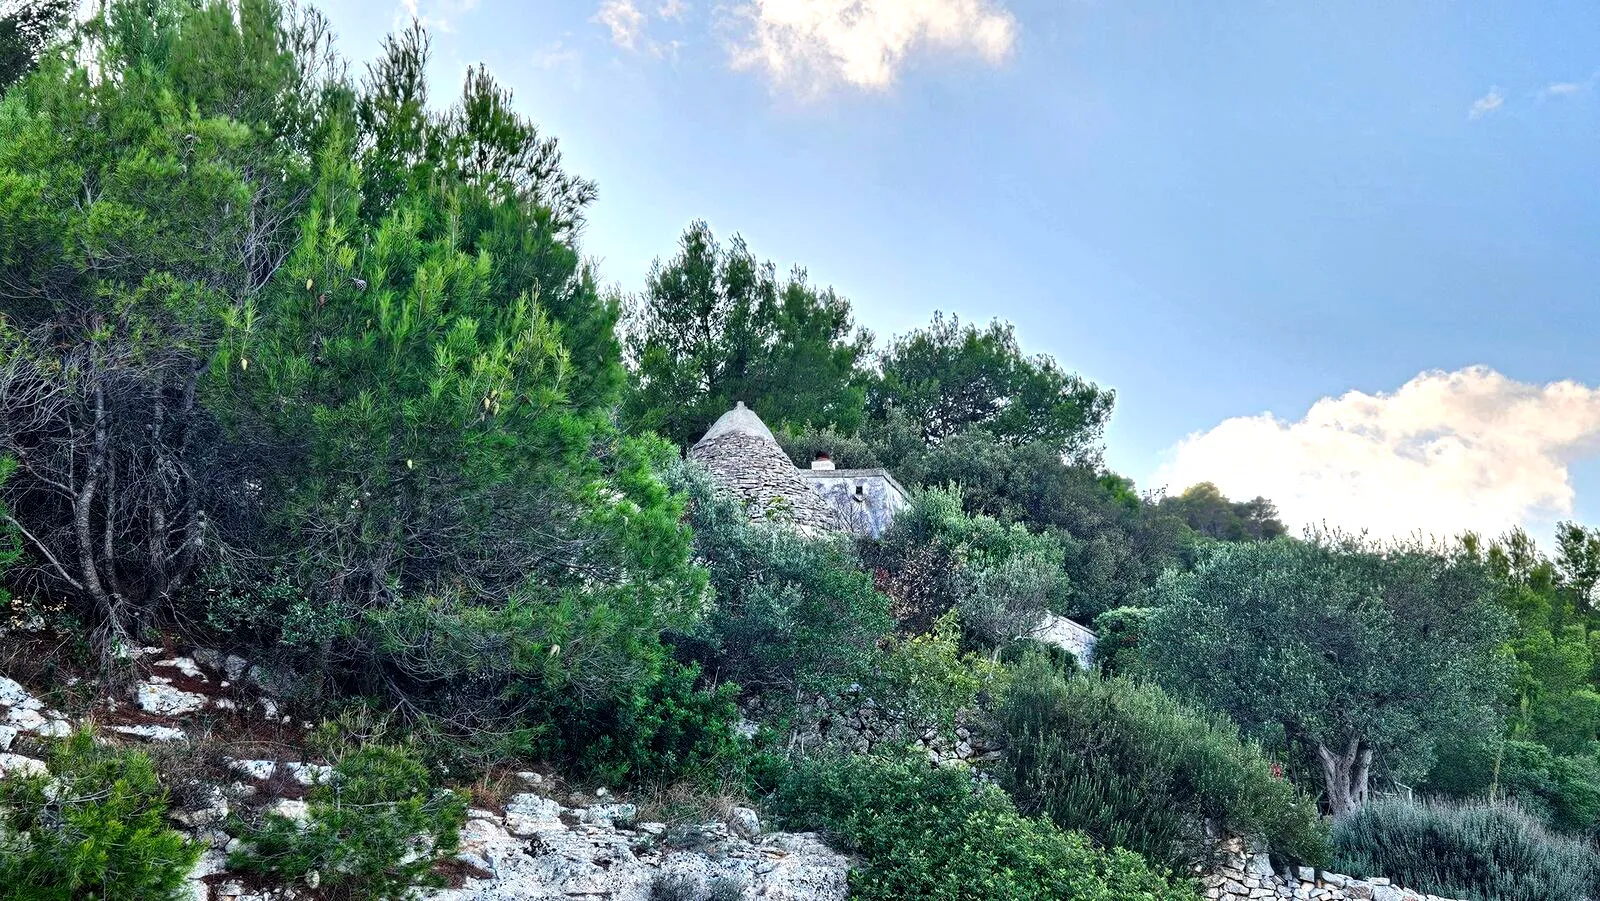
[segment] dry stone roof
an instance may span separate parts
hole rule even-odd
[[[689,457],[705,466],[717,482],[744,502],[753,519],[789,522],[808,530],[838,530],[840,526],[833,506],[812,490],[777,442],[768,428],[755,413],[739,402],[734,409],[724,414],[690,450]]]

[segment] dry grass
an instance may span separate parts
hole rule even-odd
[[[664,823],[670,826],[690,826],[710,822],[727,821],[735,807],[749,806],[749,799],[732,785],[717,786],[712,788],[684,782],[674,784],[644,787],[632,793],[630,800],[639,807],[639,821]]]

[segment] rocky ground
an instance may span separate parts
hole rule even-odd
[[[725,820],[683,826],[640,820],[638,808],[599,789],[586,796],[548,785],[543,775],[532,771],[516,774],[520,789],[495,809],[473,808],[462,831],[461,850],[448,873],[453,887],[422,893],[430,901],[539,901],[553,898],[592,901],[844,901],[850,862],[813,835],[766,832],[755,810],[735,806]],[[83,718],[93,720],[102,738],[160,746],[168,757],[214,753],[219,725],[245,738],[239,748],[277,748],[272,756],[224,756],[225,778],[196,776],[174,790],[173,825],[205,843],[206,851],[189,877],[195,901],[310,901],[319,895],[308,887],[260,887],[227,870],[227,856],[237,839],[227,832],[230,811],[268,809],[296,819],[306,816],[305,791],[330,775],[330,766],[285,750],[310,723],[297,723],[272,693],[270,675],[241,658],[200,650],[182,655],[151,646],[138,651],[136,665],[143,674],[125,702],[101,700]],[[0,675],[0,775],[49,773],[45,761],[13,750],[31,738],[57,738],[71,733],[75,718],[50,708],[24,685]],[[250,743],[248,737],[269,728],[278,741]]]

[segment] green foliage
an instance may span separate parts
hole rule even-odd
[[[1538,743],[1507,741],[1500,754],[1498,784],[1490,790],[1516,800],[1519,806],[1553,828],[1572,832],[1592,834],[1600,822],[1600,764],[1593,756],[1561,755]]]
[[[1493,577],[1496,597],[1501,607],[1516,618],[1516,628],[1508,645],[1517,661],[1508,699],[1512,714],[1508,732],[1514,740],[1542,742],[1558,754],[1591,754],[1600,735],[1600,694],[1596,693],[1594,639],[1586,611],[1588,532],[1570,523],[1563,525],[1558,536],[1559,556],[1553,561],[1543,556],[1526,533],[1516,529],[1488,547],[1482,556]]]
[[[1322,769],[1326,801],[1337,814],[1359,806],[1367,793],[1374,760],[1395,778],[1412,781],[1428,771],[1439,735],[1494,735],[1501,725],[1495,704],[1503,694],[1508,668],[1498,648],[1508,633],[1506,618],[1494,603],[1485,569],[1467,553],[1402,546],[1384,549],[1278,540],[1269,543],[1215,545],[1192,573],[1168,573],[1153,598],[1159,610],[1143,642],[1143,658],[1161,684],[1176,695],[1221,710],[1258,738],[1285,741]]]
[[[261,824],[242,835],[243,848],[231,856],[229,865],[241,871],[297,881],[319,888],[327,897],[352,900],[408,898],[414,886],[440,884],[432,868],[455,853],[466,810],[465,799],[447,790],[434,790],[428,772],[412,752],[401,748],[371,745],[336,763],[330,780],[312,787],[307,798],[309,817],[303,824],[279,813],[268,813]]]
[[[1095,662],[1102,672],[1109,674],[1121,673],[1137,668],[1140,657],[1140,645],[1155,612],[1147,607],[1119,607],[1102,613],[1093,620],[1093,628],[1097,637],[1094,653]]]
[[[73,8],[71,0],[28,0],[24,2],[0,6],[0,36],[0,97],[33,68],[51,40],[63,29]]]
[[[1181,705],[1155,687],[1119,678],[1063,677],[1036,657],[1022,662],[996,715],[1009,746],[1001,771],[1002,782],[1024,810],[1045,814],[1064,828],[1083,830],[1105,845],[1131,848],[1178,871],[1208,860],[1213,848],[1204,831],[1208,821],[1230,832],[1262,838],[1283,858],[1316,864],[1326,855],[1326,836],[1313,801],[1275,774],[1258,745],[1241,740],[1236,727],[1221,717],[1204,715]]]
[[[229,315],[269,281],[293,235],[308,185],[317,128],[341,96],[338,83],[322,65],[327,38],[316,15],[286,10],[273,0],[198,3],[109,0],[77,28],[63,52],[46,55],[39,71],[7,93],[0,119],[0,280],[10,286],[0,307],[0,452],[11,451],[21,464],[8,490],[14,513],[31,536],[34,581],[73,601],[109,651],[167,608],[198,561],[210,529],[232,522],[240,480],[198,398],[198,388]]]
[[[1458,799],[1483,798],[1508,798],[1552,829],[1578,833],[1592,833],[1600,824],[1600,762],[1591,755],[1560,755],[1541,743],[1513,739],[1502,742],[1446,742],[1439,759],[1425,784],[1428,789]]]
[[[909,722],[923,726],[936,725],[948,729],[954,725],[958,711],[976,707],[981,693],[996,694],[1005,686],[1007,671],[987,658],[960,650],[962,633],[952,612],[935,621],[933,630],[923,634],[893,637],[883,649],[874,686],[883,704],[905,715]]]
[[[1555,564],[1561,584],[1579,610],[1594,611],[1596,591],[1600,586],[1600,529],[1571,522],[1559,523],[1556,537],[1557,553]]]
[[[1013,445],[974,425],[932,446],[924,442],[919,425],[898,409],[891,409],[885,418],[869,420],[857,434],[848,436],[824,430],[778,435],[793,460],[805,467],[819,450],[828,452],[841,467],[887,467],[905,485],[927,489],[958,486],[964,512],[1026,526],[1030,532],[1047,534],[1059,547],[1067,588],[1061,612],[1085,622],[1106,609],[1135,603],[1165,568],[1186,563],[1193,537],[1181,520],[1139,497],[1130,481],[1089,462],[1066,459],[1046,442]]]
[[[1335,822],[1333,836],[1335,850],[1334,869],[1354,875],[1382,875],[1412,890],[1474,901],[1583,901],[1600,890],[1600,856],[1590,844],[1549,834],[1537,821],[1513,807],[1481,803],[1410,802],[1397,798],[1382,798]]]
[[[270,648],[275,645],[300,650],[323,646],[346,629],[348,623],[338,618],[335,611],[315,605],[282,564],[262,573],[250,568],[219,563],[200,572],[188,590],[187,604],[203,618],[205,626],[226,642]]]
[[[1112,408],[1115,395],[1061,369],[1054,359],[1044,355],[1024,356],[1011,325],[995,321],[983,329],[937,313],[929,327],[895,339],[880,357],[881,377],[871,386],[870,409],[879,418],[896,408],[920,425],[926,442],[936,444],[970,428],[979,428],[1005,443],[1018,446],[1038,442],[1063,455],[1093,454]]]
[[[933,488],[914,493],[909,507],[897,515],[880,540],[865,548],[866,564],[879,573],[878,583],[894,600],[894,613],[905,632],[925,632],[946,612],[955,610],[971,635],[993,648],[1030,633],[1044,612],[1064,607],[1070,586],[1062,568],[1063,550],[1053,536],[1033,533],[1019,523],[1006,524],[986,515],[970,515],[963,510],[961,490]]]
[[[819,290],[809,284],[803,269],[781,281],[771,263],[760,263],[737,235],[727,248],[718,243],[706,222],[693,223],[683,232],[678,255],[664,264],[658,259],[629,322],[629,353],[634,365],[624,411],[638,429],[652,430],[687,448],[735,401],[744,401],[774,427],[809,425],[854,430],[862,420],[865,376],[860,367],[870,349],[870,335],[854,330],[850,304],[830,289]]]
[[[173,901],[188,897],[186,876],[203,849],[166,825],[167,798],[146,754],[98,744],[87,729],[57,744],[49,760],[51,775],[0,779],[0,897],[9,901]]]
[[[699,668],[672,662],[656,634],[634,619],[628,606],[592,593],[548,598],[537,593],[513,592],[503,604],[481,605],[449,596],[409,599],[368,616],[373,658],[401,682],[395,689],[416,699],[426,711],[450,718],[458,741],[475,732],[518,733],[523,751],[567,761],[582,774],[613,783],[644,778],[666,780],[686,777],[742,752],[732,734],[736,685],[700,686]]]
[[[678,771],[689,757],[671,731],[700,735],[718,731],[679,719],[725,720],[725,694],[688,688],[666,661],[662,631],[692,628],[705,600],[705,572],[692,565],[683,503],[659,476],[674,454],[659,438],[624,436],[612,420],[621,380],[615,304],[599,296],[574,240],[593,186],[562,171],[554,143],[511,110],[511,97],[481,70],[471,69],[458,104],[439,112],[426,105],[426,35],[415,27],[391,40],[358,92],[332,116],[319,145],[296,240],[271,283],[225,315],[226,332],[209,369],[206,398],[237,445],[254,451],[245,462],[259,504],[241,541],[284,566],[277,572],[221,567],[208,617],[237,621],[296,656],[307,676],[387,697],[426,717],[448,717],[461,731],[489,732],[614,775]],[[251,619],[250,596],[267,611]]]
[[[578,719],[588,711],[574,710],[567,713],[568,722],[584,722],[583,752],[578,762],[581,773],[616,784],[626,779],[651,780],[659,783],[715,777],[724,767],[741,764],[747,749],[732,731],[739,714],[735,702],[740,687],[730,682],[714,687],[699,686],[699,666],[669,663],[647,693],[631,703],[613,706],[610,717],[594,720]]]
[[[801,762],[779,785],[772,802],[788,829],[821,829],[844,850],[861,856],[865,866],[851,872],[851,897],[872,901],[918,898],[933,901],[1042,901],[1060,899],[1079,901],[1175,901],[1197,897],[1194,887],[1155,868],[1128,850],[1101,851],[1082,833],[1061,830],[1045,819],[1021,816],[1000,791],[974,785],[967,772],[867,758],[821,759]]]
[[[719,678],[732,680],[751,691],[832,693],[868,677],[879,640],[892,629],[887,597],[875,590],[870,577],[862,571],[850,546],[842,540],[809,539],[784,528],[753,524],[732,499],[716,491],[706,473],[695,464],[684,464],[672,472],[673,486],[688,495],[695,558],[707,568],[715,598],[695,637],[705,644],[705,663]]]
[[[4,577],[6,571],[17,563],[22,557],[21,539],[11,521],[10,516],[4,504],[0,504],[0,580]],[[14,459],[7,457],[0,457],[0,488],[2,488],[15,470],[16,464]],[[8,605],[12,597],[0,581],[0,608]]]
[[[1158,511],[1176,516],[1195,532],[1210,538],[1224,541],[1269,540],[1283,536],[1287,530],[1278,519],[1276,507],[1263,496],[1242,502],[1229,501],[1213,483],[1201,482],[1188,488],[1181,495],[1163,498],[1158,505]]]
[[[247,308],[217,360],[218,394],[244,421],[263,424],[271,442],[289,451],[270,473],[270,488],[284,500],[272,520],[275,531],[297,549],[304,583],[337,586],[335,601],[361,610],[397,590],[426,591],[453,580],[467,580],[489,591],[501,590],[542,569],[548,577],[613,584],[634,573],[641,591],[663,566],[682,565],[688,544],[650,470],[660,458],[659,448],[617,435],[602,412],[577,408],[568,393],[569,355],[558,326],[534,300],[536,289],[511,300],[499,293],[503,267],[520,263],[490,256],[458,225],[465,205],[484,202],[473,186],[444,184],[422,197],[406,197],[368,233],[357,218],[357,174],[330,147],[302,239],[264,303],[260,320]],[[653,560],[638,550],[667,552]]]

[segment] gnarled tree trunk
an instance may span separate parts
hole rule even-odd
[[[1370,769],[1373,753],[1358,737],[1351,737],[1341,753],[1336,753],[1320,742],[1316,744],[1315,751],[1322,769],[1328,802],[1333,815],[1337,817],[1360,808],[1368,797]]]

